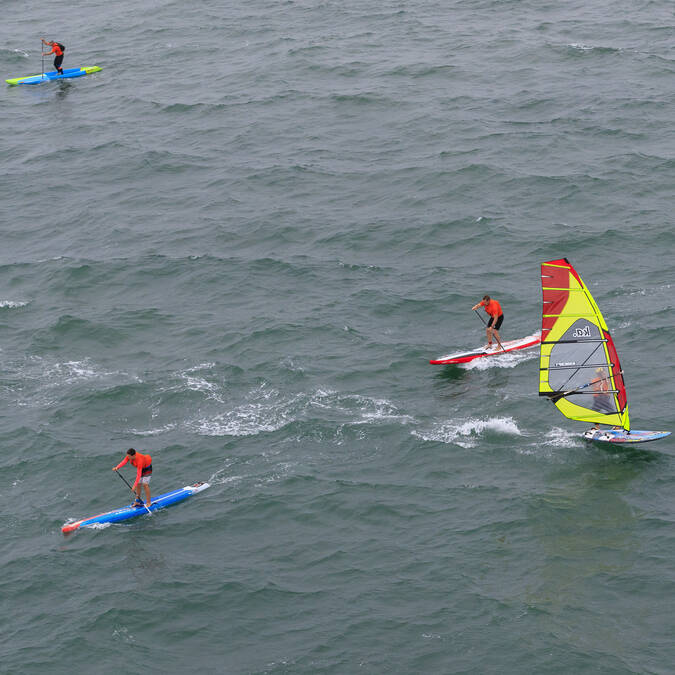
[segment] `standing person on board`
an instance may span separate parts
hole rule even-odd
[[[65,46],[59,42],[53,41],[46,41],[42,38],[42,43],[52,47],[51,51],[47,52],[42,52],[43,57],[44,56],[54,53],[55,57],[53,65],[59,74],[63,75],[63,70],[61,66],[64,56]]]
[[[486,327],[486,334],[488,342],[486,348],[488,350],[492,348],[492,337],[495,336],[497,343],[494,348],[497,349],[501,346],[501,340],[498,331],[503,322],[504,316],[499,302],[495,299],[491,299],[489,295],[484,295],[482,301],[472,307],[474,311],[479,307],[483,306],[486,312],[490,317]]]
[[[132,489],[136,492],[137,498],[133,506],[144,506],[140,497],[142,484],[144,488],[147,501],[145,505],[149,508],[151,505],[151,495],[149,485],[152,473],[152,459],[150,455],[146,454],[137,453],[135,449],[131,448],[127,451],[125,458],[116,466],[111,469],[116,472],[129,461],[137,470],[136,480]]]

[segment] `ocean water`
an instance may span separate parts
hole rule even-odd
[[[673,245],[675,19],[665,0],[542,3],[531,0],[199,2],[76,2],[66,6],[5,0],[0,67],[4,78],[40,73],[40,36],[66,44],[65,66],[100,65],[102,72],[75,80],[5,89],[0,97],[0,497],[0,672],[13,673],[436,673],[671,673],[675,656],[672,598],[675,591],[675,440],[616,450],[586,444],[579,438],[584,426],[566,419],[538,395],[537,349],[460,367],[430,366],[429,358],[484,343],[484,329],[470,308],[487,292],[503,303],[505,340],[528,335],[541,324],[539,262],[566,255],[583,277],[604,313],[623,363],[633,427],[675,430],[672,396]],[[127,504],[129,491],[109,470],[131,446],[153,455],[155,495],[203,479],[212,487],[183,504],[130,522],[61,536],[62,524]]]

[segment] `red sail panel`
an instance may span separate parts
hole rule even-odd
[[[611,336],[608,331],[603,331],[603,335],[607,341],[606,345],[610,359],[613,378],[615,386],[617,390],[617,397],[619,405],[619,409],[622,411],[626,408],[627,398],[625,386],[618,355]]]
[[[542,340],[546,340],[548,333],[555,323],[557,317],[545,315],[559,315],[567,302],[569,295],[569,275],[571,267],[565,258],[541,264],[541,270],[543,299],[542,334]]]

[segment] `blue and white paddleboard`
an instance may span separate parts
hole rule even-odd
[[[101,523],[113,523],[118,522],[146,514],[148,514],[148,510],[152,512],[172,505],[182,501],[203,490],[211,486],[205,482],[198,482],[192,485],[187,486],[159,496],[153,500],[149,509],[144,506],[134,507],[133,504],[108,512],[104,513],[85,519],[64,524],[61,531],[66,535],[80,528]]]
[[[632,444],[646,442],[660,439],[668,436],[672,433],[668,431],[659,431],[631,430],[629,433],[622,429],[616,430],[595,430],[591,429],[584,432],[583,436],[586,440],[600,442],[606,442],[616,444]]]

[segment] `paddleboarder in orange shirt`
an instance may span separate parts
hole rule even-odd
[[[42,43],[52,47],[51,51],[47,52],[42,52],[43,57],[53,53],[55,54],[54,65],[59,74],[63,75],[63,69],[61,66],[64,56],[64,52],[65,48],[62,44],[55,41],[46,41],[42,38]]]
[[[151,495],[149,485],[152,473],[152,459],[149,454],[145,455],[137,452],[134,448],[130,448],[125,457],[118,465],[112,468],[113,471],[117,471],[129,461],[137,470],[136,480],[132,488],[136,492],[137,498],[133,506],[144,506],[140,497],[142,485],[144,488],[147,501],[145,505],[149,508],[151,505]]]
[[[493,334],[496,339],[497,343],[494,348],[498,350],[501,346],[501,339],[498,331],[502,324],[504,317],[500,303],[496,299],[491,299],[489,295],[484,295],[482,301],[472,307],[474,311],[479,307],[483,306],[490,318],[486,326],[486,334],[488,342],[486,347],[488,350],[492,348],[492,340]]]

